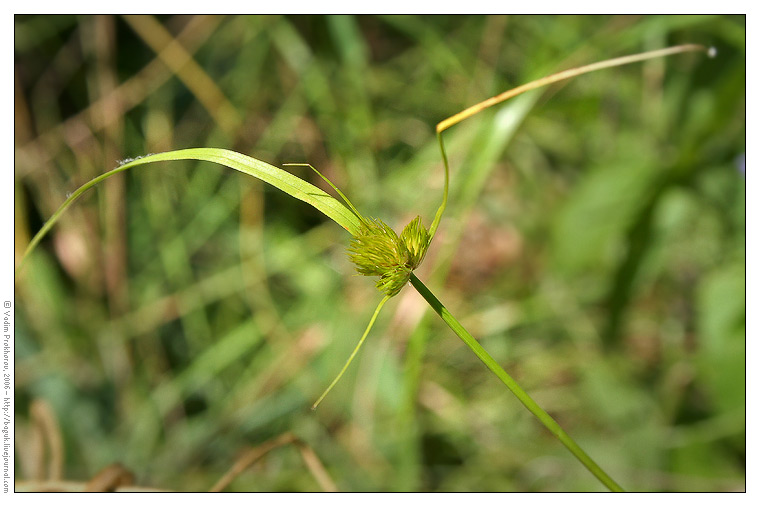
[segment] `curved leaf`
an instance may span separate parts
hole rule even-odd
[[[17,271],[47,232],[53,227],[65,210],[85,192],[107,178],[128,169],[153,162],[176,160],[196,160],[214,162],[255,177],[278,188],[290,195],[311,205],[341,226],[353,235],[357,234],[362,224],[357,216],[341,202],[315,186],[281,169],[256,159],[230,150],[215,148],[192,148],[149,155],[128,161],[120,166],[89,181],[73,192],[44,225],[31,241],[19,264]]]

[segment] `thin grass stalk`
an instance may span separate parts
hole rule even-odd
[[[606,473],[562,428],[552,417],[535,402],[456,319],[427,287],[413,273],[410,278],[410,282],[431,307],[455,333],[477,356],[507,387],[530,412],[534,414],[545,427],[560,440],[575,457],[612,492],[624,492],[623,488]]]

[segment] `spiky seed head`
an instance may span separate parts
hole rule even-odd
[[[427,230],[422,223],[421,218],[418,216],[406,226],[402,232],[400,239],[406,248],[409,254],[409,258],[412,265],[411,270],[416,269],[421,263],[425,256],[430,242],[430,238]]]
[[[357,271],[362,275],[379,277],[376,286],[380,291],[389,296],[394,296],[400,291],[409,279],[412,272],[423,260],[430,242],[430,236],[418,216],[404,228],[400,237],[387,224],[377,219],[365,220],[361,231],[351,242],[348,250],[350,259],[356,266]]]

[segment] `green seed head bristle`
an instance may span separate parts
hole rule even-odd
[[[418,215],[403,230],[400,238],[409,254],[409,258],[412,264],[411,268],[412,270],[419,266],[424,258],[430,242],[430,238],[427,230],[422,223],[421,219]]]
[[[413,270],[417,268],[422,261],[429,245],[430,239],[428,232],[418,216],[405,227],[400,237],[385,223],[378,219],[366,220],[360,233],[352,240],[348,250],[350,259],[356,266],[357,271],[362,275],[379,277],[375,287],[388,296],[394,296],[400,291],[409,279]]]

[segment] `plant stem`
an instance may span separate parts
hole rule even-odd
[[[460,338],[478,357],[508,388],[528,410],[534,414],[548,430],[556,436],[580,462],[610,490],[616,492],[624,491],[612,478],[599,467],[547,412],[540,407],[491,356],[466,330],[453,316],[436,297],[413,273],[410,278],[411,283],[433,309]]]

